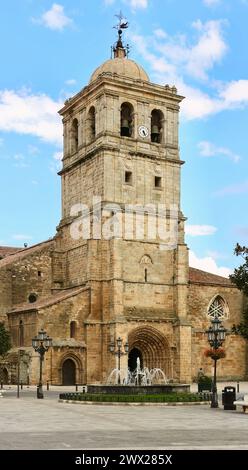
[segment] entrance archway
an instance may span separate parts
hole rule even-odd
[[[154,328],[149,326],[143,326],[134,329],[129,333],[128,340],[130,351],[130,366],[135,361],[136,363],[138,355],[140,357],[142,368],[146,367],[150,369],[158,368],[162,369],[165,374],[168,378],[172,376],[171,358],[169,345],[167,339],[161,332]]]
[[[71,359],[66,359],[63,364],[62,367],[62,384],[65,385],[75,385],[76,381],[76,366],[73,360]]]
[[[141,351],[137,348],[135,347],[129,352],[128,361],[128,367],[131,372],[133,372],[137,367],[137,358],[141,359],[140,360],[140,364],[141,370],[143,367],[143,359]]]

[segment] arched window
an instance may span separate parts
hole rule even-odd
[[[24,327],[23,322],[21,319],[19,322],[19,345],[21,348],[24,344]]]
[[[76,321],[71,321],[70,324],[70,338],[76,338]]]
[[[121,114],[120,131],[120,135],[123,136],[128,137],[132,137],[133,133],[133,106],[129,103],[123,103],[121,106]]]
[[[96,107],[92,106],[89,111],[88,115],[87,124],[87,138],[88,142],[92,142],[95,138],[96,134],[95,123],[95,108]]]
[[[162,141],[163,125],[163,121],[164,117],[162,112],[160,110],[156,110],[156,109],[152,111],[151,116],[151,141],[155,143],[161,143]]]
[[[78,121],[75,117],[75,119],[73,119],[71,129],[71,149],[72,153],[76,151],[77,151],[78,147]]]
[[[209,305],[207,313],[207,316],[211,318],[216,318],[214,317],[221,318],[226,318],[228,315],[228,307],[224,299],[219,295],[218,295],[213,299],[212,299]]]

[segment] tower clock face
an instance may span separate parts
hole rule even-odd
[[[139,126],[138,130],[139,136],[143,138],[147,138],[149,134],[149,131],[147,127],[143,125]]]

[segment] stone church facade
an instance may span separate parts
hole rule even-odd
[[[105,383],[109,374],[116,366],[116,356],[110,352],[109,345],[120,337],[129,344],[129,354],[121,355],[121,371],[123,377],[129,362],[130,368],[139,355],[142,365],[150,368],[161,367],[168,378],[176,382],[191,382],[201,366],[208,375],[212,368],[211,359],[204,357],[204,351],[208,346],[205,330],[209,327],[212,314],[217,311],[226,329],[239,322],[243,307],[244,297],[228,279],[189,267],[187,246],[184,239],[184,216],[180,208],[180,168],[183,163],[180,159],[178,141],[178,124],[179,106],[182,99],[175,87],[163,86],[151,83],[145,71],[136,63],[126,57],[126,51],[120,39],[114,49],[114,58],[107,61],[94,72],[88,85],[66,102],[60,113],[63,119],[64,133],[63,167],[60,172],[62,188],[62,216],[54,239],[23,249],[0,247],[0,321],[4,321],[11,333],[12,348],[3,363],[6,380],[16,382],[16,364],[21,356],[20,372],[23,382],[38,383],[39,356],[32,348],[32,339],[42,327],[53,340],[53,345],[45,355],[43,378],[53,384],[86,383]],[[246,376],[246,345],[243,339],[230,333],[225,340],[226,358],[218,362],[218,377],[241,379]],[[156,232],[159,225],[164,227],[163,238]]]

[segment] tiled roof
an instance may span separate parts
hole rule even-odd
[[[86,287],[77,287],[73,288],[64,290],[61,292],[56,293],[48,297],[40,299],[33,303],[24,303],[20,305],[16,305],[9,313],[14,313],[28,311],[37,310],[58,303],[71,297],[77,295],[83,291],[89,289]]]
[[[18,252],[16,251],[20,251],[20,248],[14,247],[4,246],[0,246],[0,260],[12,254]]]
[[[29,247],[25,248],[12,248],[12,253],[9,252],[8,256],[1,260],[0,258],[0,268],[7,265],[20,260],[28,255],[30,255],[38,251],[43,249],[43,247],[49,247],[49,245],[53,245],[54,241],[55,240],[51,239]],[[6,247],[1,247],[4,248]]]
[[[199,284],[220,285],[228,287],[235,287],[235,285],[227,278],[210,273],[194,268],[190,267],[189,270],[189,281],[190,283]]]

